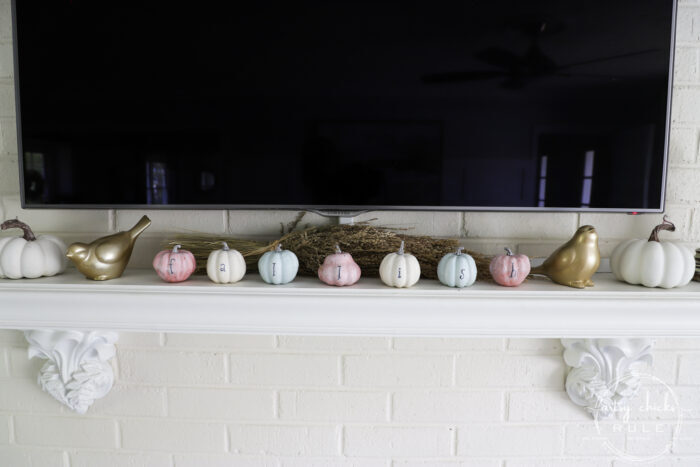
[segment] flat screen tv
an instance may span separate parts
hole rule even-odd
[[[676,6],[675,0],[444,0],[241,2],[196,2],[183,6],[170,2],[109,2],[81,0],[15,1],[13,7],[22,200],[25,207],[212,208],[368,209],[617,211],[656,212],[663,210]]]

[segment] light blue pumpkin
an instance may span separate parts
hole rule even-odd
[[[261,278],[266,282],[270,284],[285,284],[293,281],[297,273],[299,264],[297,256],[291,251],[287,250],[282,250],[281,244],[278,244],[274,251],[265,252],[258,262],[258,268]]]
[[[463,247],[459,247],[455,253],[448,253],[439,261],[437,271],[440,282],[447,286],[461,288],[471,286],[475,282],[477,275],[477,269],[474,259],[468,254],[462,253]]]

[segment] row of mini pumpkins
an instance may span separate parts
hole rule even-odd
[[[416,257],[404,251],[404,241],[397,252],[388,254],[382,261],[379,270],[381,280],[387,285],[400,288],[410,287],[416,283],[420,276],[420,266]],[[274,251],[266,252],[258,262],[258,269],[262,279],[269,284],[285,284],[291,282],[296,276],[299,264],[296,256],[292,251],[284,250],[278,244]],[[456,252],[445,255],[438,264],[438,278],[444,285],[461,288],[472,285],[476,281],[477,274],[476,263],[470,255],[462,253],[463,248],[459,247]],[[246,264],[244,258],[238,251],[230,249],[224,241],[222,249],[211,252],[207,261],[207,275],[214,283],[235,283],[242,279],[246,271]],[[196,270],[196,262],[193,253],[181,249],[179,244],[171,250],[162,251],[156,255],[153,265],[159,277],[168,282],[180,282],[186,280]],[[355,284],[361,276],[361,270],[349,253],[343,253],[337,245],[335,253],[327,256],[318,271],[318,278],[328,285],[343,286]],[[530,262],[526,255],[514,255],[506,248],[507,255],[496,256],[492,261],[490,269],[495,282],[505,286],[517,286],[526,278],[530,271]]]

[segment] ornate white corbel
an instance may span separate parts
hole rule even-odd
[[[38,382],[42,389],[73,410],[81,414],[85,413],[95,400],[104,397],[112,388],[114,377],[112,368],[109,361],[115,354],[115,343],[118,336],[115,332],[94,332],[36,330],[25,331],[25,338],[29,343],[28,358],[38,357],[47,360],[40,370]]]
[[[622,409],[638,392],[640,383],[639,372],[651,366],[653,358],[651,352],[653,345],[653,339],[634,338],[630,339],[561,339],[565,349],[563,354],[566,364],[572,367],[566,379],[566,391],[573,402],[583,407],[596,418],[605,418]]]

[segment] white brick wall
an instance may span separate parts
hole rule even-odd
[[[18,331],[0,331],[0,466],[83,467],[217,467],[621,467],[631,465],[605,451],[588,416],[571,404],[563,391],[565,372],[559,341],[549,339],[449,339],[193,335],[121,334],[114,363],[117,379],[114,389],[84,416],[75,415],[38,389],[35,378],[42,362],[26,360],[26,344]],[[631,216],[616,214],[408,213],[375,212],[364,216],[386,226],[413,228],[414,233],[459,237],[467,247],[488,253],[500,252],[505,243],[524,253],[544,256],[579,225],[591,223],[600,230],[602,254],[608,254],[621,238],[646,235],[658,216]],[[676,238],[700,246],[700,63],[700,0],[680,0],[667,211],[679,227]],[[12,75],[9,0],[0,0],[0,218],[19,216],[41,232],[55,232],[68,241],[82,240],[131,226],[142,213],[129,211],[24,211],[19,208],[14,98]],[[686,420],[673,452],[649,466],[700,466],[700,339],[664,339],[658,341],[654,373],[676,390]],[[132,265],[146,267],[167,232],[192,231],[274,237],[297,213],[277,211],[148,212],[154,223],[137,244]],[[301,226],[325,224],[329,220],[309,213]]]

